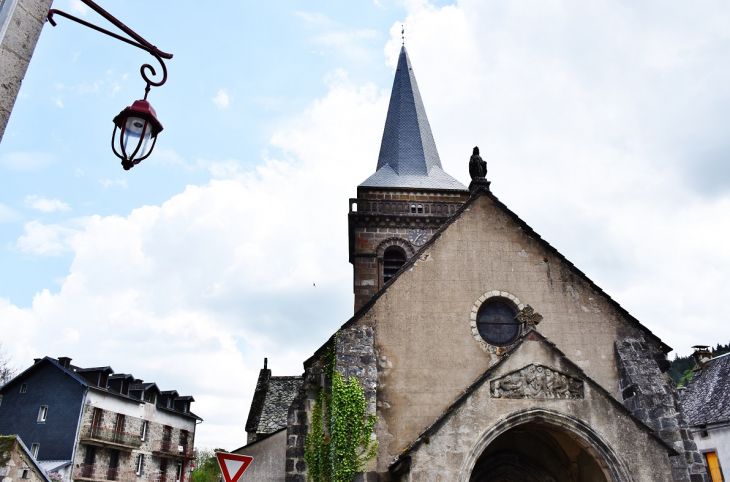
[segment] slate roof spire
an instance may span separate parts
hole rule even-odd
[[[364,187],[392,187],[464,190],[467,188],[442,170],[441,163],[407,51],[403,45],[400,53],[389,105],[376,172],[359,186]]]

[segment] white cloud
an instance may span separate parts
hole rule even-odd
[[[89,8],[84,3],[79,0],[70,0],[70,8],[72,12],[79,15],[84,16],[88,13]]]
[[[211,99],[214,104],[220,109],[224,109],[228,108],[232,99],[229,95],[225,90],[221,89],[214,98]]]
[[[74,230],[58,225],[45,225],[38,221],[32,221],[25,224],[24,228],[25,234],[18,239],[16,243],[17,248],[26,253],[44,256],[59,256],[66,252],[72,251],[72,247],[70,243],[70,238],[78,232]]]
[[[57,199],[48,199],[40,197],[36,195],[28,195],[25,199],[25,204],[27,207],[45,212],[70,211],[71,207],[66,203],[64,203]]]

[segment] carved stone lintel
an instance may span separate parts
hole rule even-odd
[[[494,380],[490,381],[490,393],[492,398],[515,399],[584,399],[584,381],[559,372],[543,365],[531,364],[521,369]]]
[[[536,328],[536,327],[543,319],[542,315],[534,311],[534,310],[530,305],[526,305],[514,318],[521,323],[525,324],[525,331]]]

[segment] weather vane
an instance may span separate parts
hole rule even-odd
[[[401,31],[402,37],[402,44],[404,47],[404,27],[402,24],[402,33]]]

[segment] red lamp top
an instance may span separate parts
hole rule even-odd
[[[116,126],[122,129],[127,118],[132,117],[138,117],[148,121],[152,129],[152,133],[153,137],[163,130],[163,126],[157,118],[155,110],[147,100],[136,100],[132,105],[126,108],[112,120]]]

